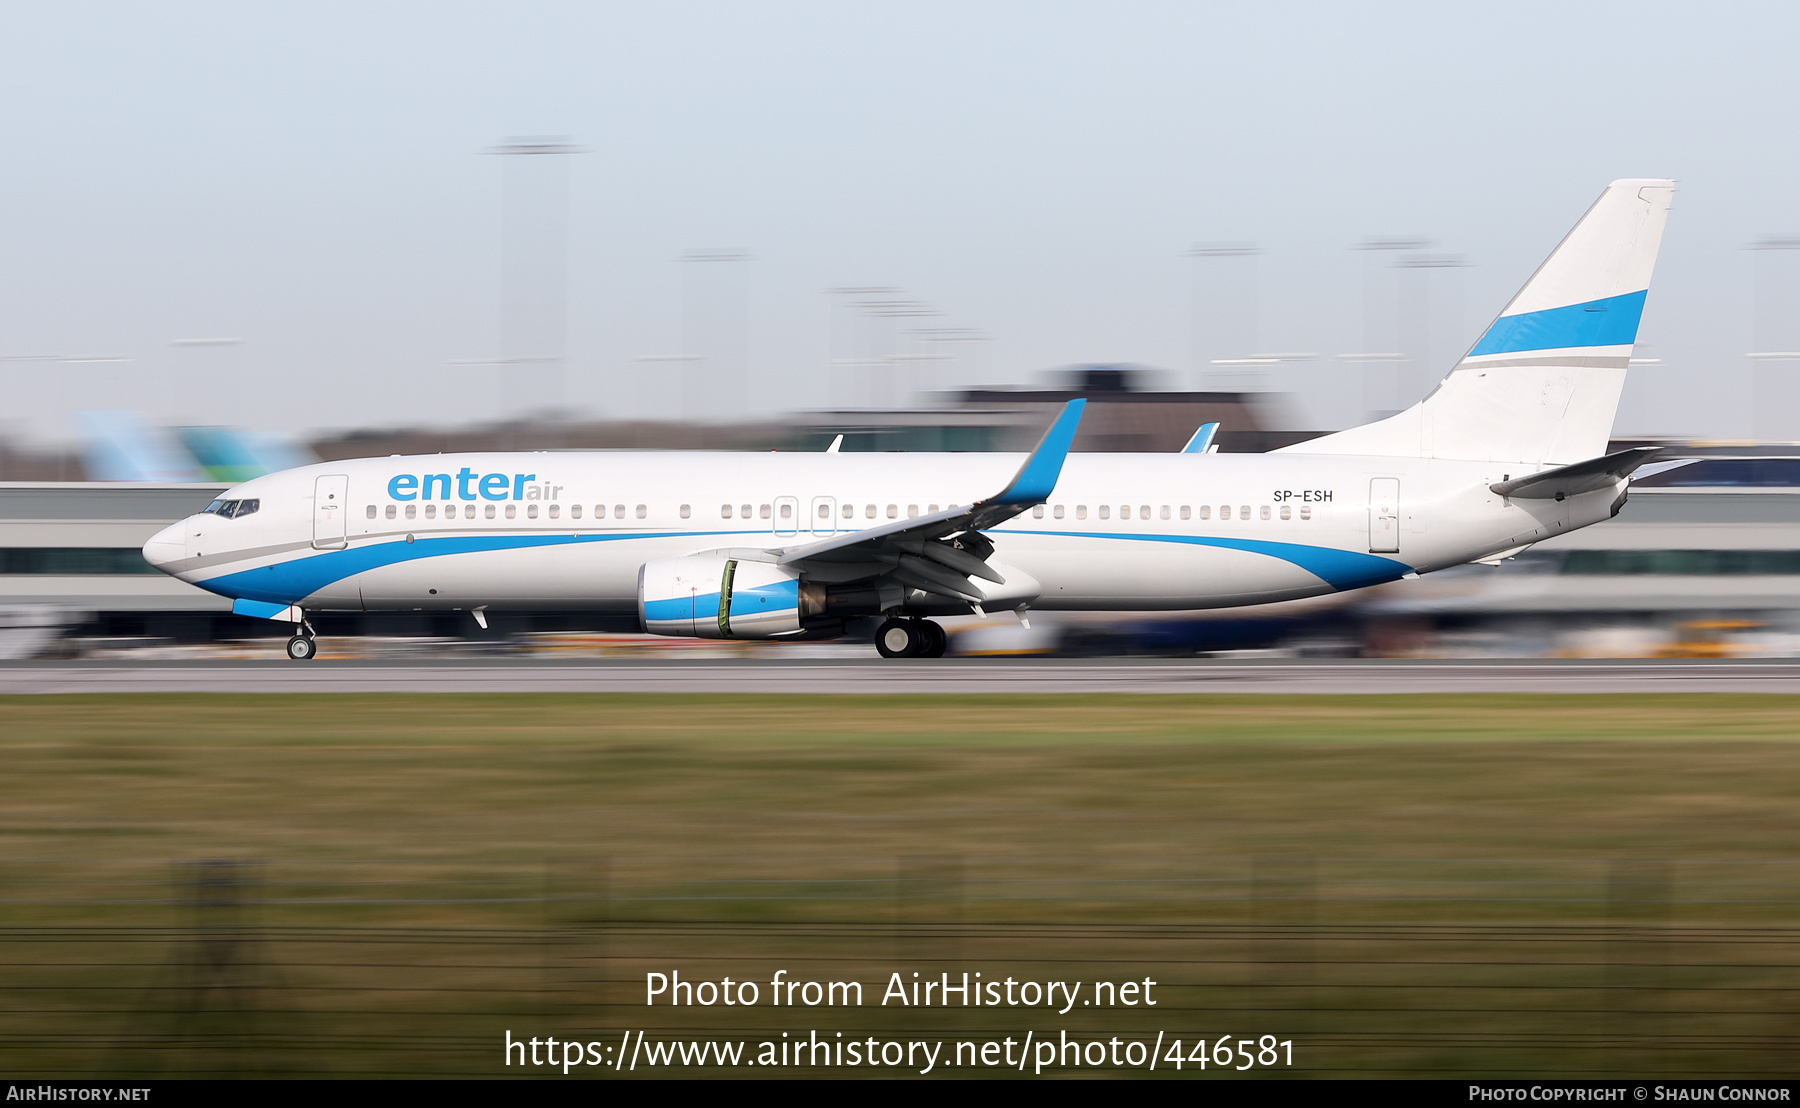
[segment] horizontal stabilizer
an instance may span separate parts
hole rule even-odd
[[[1505,497],[1527,499],[1556,499],[1609,487],[1646,463],[1662,449],[1658,447],[1638,447],[1534,474],[1492,484],[1490,490]]]

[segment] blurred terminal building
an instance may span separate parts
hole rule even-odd
[[[472,450],[662,449],[821,450],[842,433],[842,450],[1026,450],[1065,399],[1086,395],[1090,404],[1075,451],[1175,452],[1203,422],[1222,424],[1215,441],[1227,452],[1260,452],[1309,438],[1314,433],[1280,429],[1282,404],[1269,393],[1156,391],[1151,373],[1124,366],[1067,370],[1051,388],[970,390],[933,407],[801,413],[777,422],[737,425],[541,422],[446,430],[360,431],[313,442],[306,452],[219,429],[158,430],[129,419],[89,420],[89,447],[79,456],[26,455],[0,448],[0,658],[93,656],[154,646],[194,647],[283,636],[285,629],[229,614],[229,602],[154,572],[141,560],[138,548],[157,529],[198,510],[236,480],[311,460]],[[1202,613],[1041,615],[1029,630],[1000,618],[954,628],[956,649],[966,653],[1193,653],[1251,651],[1292,654],[1464,656],[1709,656],[1800,655],[1800,444],[1667,444],[1665,457],[1641,471],[1625,508],[1616,519],[1539,545],[1500,566],[1468,566],[1369,590],[1282,605]],[[327,616],[320,633],[425,650],[455,640],[505,650],[568,643],[585,630],[570,614],[545,612],[494,619],[485,633],[455,615],[380,613]]]

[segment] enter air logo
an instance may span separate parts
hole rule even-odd
[[[473,501],[479,498],[490,501],[521,500],[556,500],[564,486],[539,483],[536,473],[510,475],[503,473],[477,474],[466,466],[454,474],[403,474],[392,477],[387,485],[388,496],[397,501],[432,500],[452,500]]]

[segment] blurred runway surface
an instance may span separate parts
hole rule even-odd
[[[904,693],[1269,693],[1296,694],[1511,692],[1619,693],[1686,692],[1800,692],[1800,661],[1600,661],[1298,660],[1294,661],[973,659],[889,661],[868,660],[614,661],[471,660],[447,663],[390,661],[86,663],[50,662],[0,664],[0,694],[171,692],[485,692],[564,693],[587,692],[899,694]]]

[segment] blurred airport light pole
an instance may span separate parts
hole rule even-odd
[[[170,345],[178,351],[175,397],[180,411],[152,413],[166,418],[172,416],[179,422],[206,425],[233,422],[244,414],[230,411],[228,406],[234,401],[245,399],[243,389],[248,379],[237,351],[244,345],[241,337],[205,336],[173,339]]]
[[[1754,252],[1753,349],[1747,356],[1752,364],[1752,434],[1756,439],[1790,441],[1800,437],[1800,422],[1793,413],[1800,404],[1795,369],[1800,360],[1800,323],[1796,279],[1800,274],[1800,235],[1765,235],[1747,246]]]
[[[1256,259],[1263,251],[1253,242],[1215,242],[1194,244],[1185,254],[1194,261],[1192,273],[1192,355],[1199,388],[1205,390],[1216,366],[1246,367],[1254,361],[1250,357],[1255,348],[1259,308]],[[1242,368],[1227,377],[1242,376]],[[1224,259],[1244,259],[1235,263]]]
[[[502,409],[514,416],[557,411],[565,402],[564,346],[566,339],[568,260],[568,172],[566,155],[583,151],[560,137],[523,137],[508,139],[485,152],[504,156],[502,270],[501,347],[498,363]]]
[[[826,400],[831,407],[854,408],[862,395],[861,373],[871,364],[861,341],[864,324],[861,305],[870,298],[889,298],[897,295],[900,290],[887,286],[843,286],[826,289],[826,295],[830,297]]]
[[[1407,359],[1399,333],[1398,282],[1395,267],[1380,265],[1380,256],[1423,249],[1431,244],[1429,238],[1413,235],[1370,236],[1350,248],[1363,253],[1363,326],[1362,347],[1359,352],[1339,355],[1339,360],[1363,366],[1364,418],[1379,418],[1397,411],[1400,367]],[[1396,277],[1390,282],[1381,279],[1391,273]]]
[[[1402,297],[1402,330],[1412,334],[1401,346],[1407,351],[1410,373],[1401,368],[1397,374],[1407,377],[1396,398],[1399,407],[1404,408],[1422,398],[1450,367],[1444,363],[1449,356],[1436,348],[1436,343],[1459,341],[1461,326],[1461,286],[1456,271],[1469,267],[1467,259],[1453,255],[1404,255],[1396,258],[1394,265],[1403,284],[1409,284],[1411,295]],[[1443,306],[1446,325],[1443,329],[1431,327],[1435,304]],[[1434,280],[1432,274],[1442,272],[1444,277]],[[1437,286],[1438,297],[1433,295],[1433,284]]]
[[[883,286],[854,286],[829,289],[844,318],[845,328],[849,332],[845,356],[832,356],[831,365],[834,379],[848,377],[849,406],[877,407],[898,402],[905,385],[897,379],[899,366],[937,357],[916,353],[903,355],[895,349],[898,332],[897,320],[934,317],[942,313],[922,302],[899,297],[900,289]],[[914,328],[908,334],[924,334]]]
[[[939,328],[922,328],[915,331],[921,342],[938,350],[930,360],[943,363],[946,373],[933,375],[928,379],[923,378],[915,384],[922,403],[926,402],[935,394],[954,391],[964,386],[979,383],[971,372],[956,373],[958,350],[979,351],[990,341],[990,336],[974,328],[943,327]]]
[[[684,416],[699,420],[715,416],[728,422],[743,419],[747,395],[748,355],[747,262],[752,259],[746,251],[734,249],[688,250],[680,259],[682,267],[682,360],[684,367]]]

